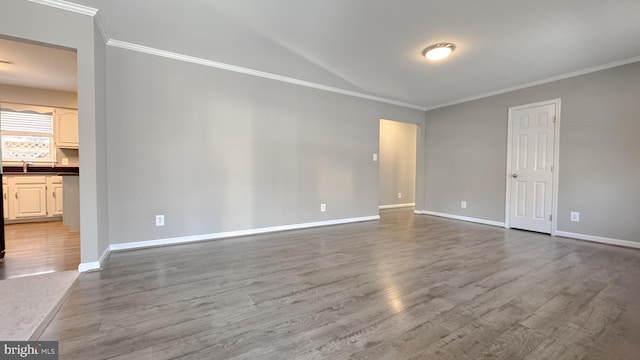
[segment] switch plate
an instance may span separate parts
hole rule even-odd
[[[398,193],[398,199],[401,199],[402,197],[402,193]]]
[[[374,162],[378,160],[378,155],[379,154],[375,153],[373,155],[373,160]]]
[[[321,212],[325,212],[326,210],[326,204],[322,203],[324,204],[320,204],[320,210]]]
[[[164,226],[164,215],[156,215],[156,226]]]
[[[580,213],[578,212],[571,212],[570,215],[570,220],[574,222],[579,222],[580,220]]]
[[[461,201],[461,208],[467,208],[467,202],[465,201]]]

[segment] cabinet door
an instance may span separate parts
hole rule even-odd
[[[46,217],[47,213],[46,194],[46,182],[43,176],[41,183],[37,182],[32,179],[22,182],[18,179],[14,180],[14,184],[10,183],[9,204],[9,219],[16,219],[34,217]]]
[[[62,184],[53,184],[50,190],[51,194],[50,203],[51,201],[51,206],[49,210],[49,216],[58,216],[63,215],[63,189]]]
[[[58,109],[56,112],[56,123],[55,134],[56,146],[60,148],[69,148],[78,149],[78,114],[77,110]]]

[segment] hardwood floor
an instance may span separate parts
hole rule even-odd
[[[378,221],[133,251],[112,254],[104,271],[82,274],[70,296],[42,335],[40,340],[60,340],[60,359],[497,359],[640,359],[640,251],[420,215],[404,210],[383,211]]]
[[[77,270],[80,260],[80,243],[79,232],[69,232],[67,227],[63,226],[62,221],[14,224],[5,225],[6,254],[4,259],[0,260],[0,279],[4,279],[51,272],[55,272],[71,270]]]

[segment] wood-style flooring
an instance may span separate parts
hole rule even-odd
[[[125,252],[113,253],[103,271],[83,274],[62,307],[39,339],[59,341],[61,359],[524,359],[640,359],[640,251],[415,214],[407,210],[382,211],[382,220],[377,221]]]
[[[68,228],[62,224],[62,221],[52,221],[49,222],[10,224],[5,225],[5,243],[6,251],[4,259],[0,260],[0,279],[15,278],[30,275],[71,270],[77,270],[80,260],[80,243],[79,232],[69,232]]]

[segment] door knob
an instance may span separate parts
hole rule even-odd
[[[511,177],[516,178],[518,177],[518,175],[514,173],[514,174],[511,175]]]

